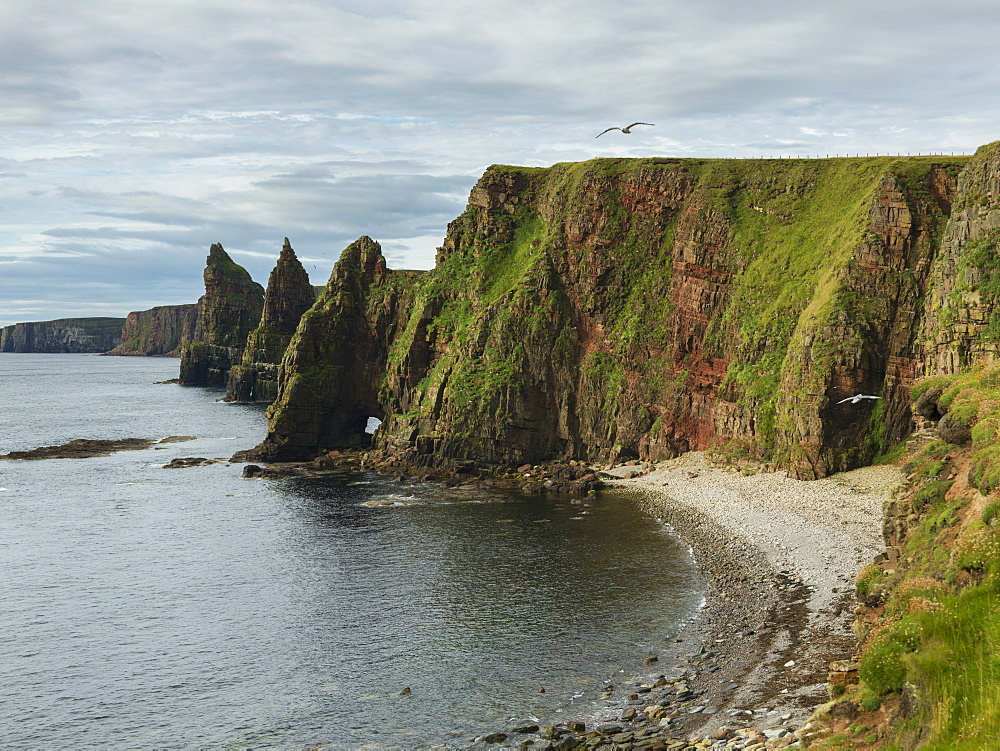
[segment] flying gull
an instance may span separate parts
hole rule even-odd
[[[642,125],[653,126],[654,124],[642,122],[635,122],[625,127],[611,127],[603,131],[594,137],[599,137],[604,134],[612,130],[619,130],[625,134],[629,134],[632,128],[638,125]]]
[[[855,396],[846,398],[836,403],[837,404],[841,404],[848,401],[853,404],[854,404],[864,399],[879,399],[883,398],[879,396],[859,394],[855,395]]]

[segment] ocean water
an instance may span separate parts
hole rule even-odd
[[[371,473],[272,481],[243,479],[241,465],[224,462],[183,469],[162,468],[173,457],[225,458],[260,441],[266,426],[260,406],[221,403],[219,390],[156,383],[177,376],[177,360],[66,355],[0,354],[0,454],[83,438],[194,436],[195,440],[97,458],[0,462],[0,746],[7,748],[84,747],[256,748],[468,746],[472,738],[533,717],[551,721],[596,711],[604,682],[643,675],[642,659],[660,648],[696,610],[703,588],[689,553],[681,543],[616,493],[601,494],[590,506],[550,497],[444,500],[433,486],[396,486]],[[405,498],[411,505],[369,508],[364,501]]]

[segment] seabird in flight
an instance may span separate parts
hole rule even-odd
[[[594,137],[599,137],[604,134],[612,130],[619,130],[625,134],[629,134],[632,128],[638,125],[642,125],[653,126],[654,124],[642,122],[636,122],[624,127],[611,127],[603,131]]]
[[[879,399],[883,398],[879,396],[859,394],[855,395],[856,396],[846,398],[836,403],[837,404],[841,404],[848,401],[854,404],[864,399]]]

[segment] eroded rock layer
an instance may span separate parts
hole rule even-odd
[[[389,346],[402,335],[398,328],[406,319],[412,300],[411,294],[420,272],[389,272],[379,245],[368,237],[362,237],[345,249],[319,299],[303,316],[285,352],[279,372],[276,400],[269,409],[270,424],[267,439],[246,457],[262,461],[310,459],[321,448],[360,444],[365,438],[368,417],[385,417],[380,386],[384,383]]]

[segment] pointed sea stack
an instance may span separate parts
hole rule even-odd
[[[231,259],[220,244],[213,244],[210,249],[204,276],[206,291],[199,301],[200,315],[195,340],[182,348],[179,381],[185,385],[226,384],[230,367],[240,362],[248,334],[259,323],[263,308],[264,288],[253,281],[248,272]]]
[[[229,374],[226,400],[245,402],[272,402],[277,395],[278,371],[281,359],[303,315],[316,301],[316,289],[310,283],[308,275],[286,237],[278,260],[270,275],[264,301],[263,311],[259,325],[248,337],[241,364],[233,366]]]
[[[363,444],[368,438],[365,432],[368,417],[384,418],[378,393],[384,382],[390,341],[398,334],[400,311],[407,311],[412,302],[412,290],[420,272],[389,271],[378,243],[364,235],[345,249],[334,267],[327,286],[316,303],[302,319],[284,355],[279,372],[277,398],[269,409],[270,427],[265,442],[245,454],[249,461],[289,461],[313,458],[321,449]]]

